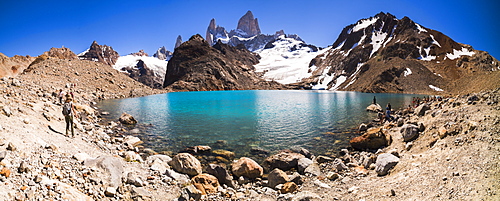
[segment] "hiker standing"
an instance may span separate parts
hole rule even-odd
[[[69,129],[71,129],[71,133],[73,138],[74,136],[73,117],[74,114],[76,117],[76,112],[72,101],[73,99],[70,94],[66,94],[66,99],[64,104],[63,105],[63,110],[62,112],[65,118],[66,126],[66,136],[68,136]]]
[[[58,95],[59,100],[60,104],[63,104],[63,97],[65,96],[65,92],[61,89],[60,88]]]

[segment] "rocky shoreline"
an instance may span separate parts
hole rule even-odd
[[[0,197],[9,200],[192,200],[426,200],[494,200],[499,198],[498,188],[500,184],[499,161],[500,89],[429,102],[415,112],[396,112],[396,122],[382,124],[372,123],[373,127],[361,132],[360,136],[368,136],[368,144],[377,137],[390,138],[376,148],[343,149],[335,156],[315,156],[305,149],[287,150],[272,154],[263,150],[259,154],[266,159],[260,164],[249,158],[235,158],[231,152],[213,149],[202,145],[186,149],[185,153],[162,155],[140,146],[140,138],[121,134],[121,123],[99,124],[99,114],[90,106],[99,96],[85,98],[81,95],[77,100],[81,105],[79,109],[84,118],[77,122],[77,136],[71,139],[59,133],[65,129],[57,98],[51,93],[52,89],[37,83],[36,85],[28,75],[12,79],[0,79],[0,165]],[[108,97],[127,97],[131,95],[108,92]],[[89,90],[82,87],[79,94],[86,94]]]

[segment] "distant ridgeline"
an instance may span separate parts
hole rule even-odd
[[[500,88],[500,63],[486,52],[473,49],[470,45],[458,43],[442,33],[425,27],[406,17],[399,19],[388,13],[380,13],[372,17],[360,20],[345,27],[331,46],[324,48],[320,48],[306,43],[297,35],[287,34],[282,30],[270,35],[262,34],[257,20],[249,10],[244,16],[239,19],[237,28],[228,32],[224,27],[216,25],[215,19],[210,20],[205,39],[199,35],[192,36],[189,41],[183,42],[181,37],[177,37],[174,54],[162,46],[151,57],[142,50],[122,57],[108,45],[99,45],[94,40],[89,49],[77,55],[67,48],[54,48],[36,58],[16,56],[10,58],[0,53],[0,77],[16,75],[26,69],[32,64],[50,58],[72,60],[87,60],[107,64],[144,84],[153,88],[165,88],[176,91],[221,90],[264,89],[317,89],[384,93],[417,93],[432,94],[436,93],[453,94],[477,92],[482,90]]]

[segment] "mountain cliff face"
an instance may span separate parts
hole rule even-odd
[[[82,53],[78,54],[79,59],[83,60],[87,60],[99,62],[110,65],[114,65],[118,59],[119,55],[116,51],[114,51],[112,47],[105,45],[100,45],[95,41],[94,40],[89,49],[88,49]]]
[[[399,19],[388,13],[380,13],[376,16],[361,20],[344,28],[330,49],[319,55],[310,62],[309,71],[312,75],[302,81],[299,85],[305,88],[373,92],[420,93],[426,93],[430,91],[453,91],[460,87],[460,79],[471,80],[474,74],[483,73],[500,70],[498,61],[485,52],[474,50],[471,46],[458,43],[442,33],[438,31],[426,28],[414,22],[407,17]]]
[[[168,63],[165,79],[163,86],[171,90],[203,91],[208,90],[235,90],[258,89],[275,89],[284,88],[284,86],[275,82],[269,82],[262,79],[254,72],[255,68],[252,66],[258,63],[259,57],[255,54],[248,51],[242,46],[235,47],[221,43],[217,43],[212,46],[207,43],[200,35],[195,35],[190,38],[190,40],[183,43],[176,49],[173,56]]]

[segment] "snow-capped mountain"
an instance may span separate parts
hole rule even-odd
[[[321,50],[314,46],[308,45],[302,41],[292,37],[286,37],[285,35],[281,35],[275,40],[270,42],[262,49],[261,49],[254,52],[259,54],[261,58],[259,63],[255,65],[256,72],[263,72],[263,77],[267,80],[273,80],[282,84],[288,84],[300,82],[304,78],[309,78],[312,74],[308,67],[312,59],[330,49],[328,48]]]
[[[145,55],[129,54],[131,55],[122,56],[118,58],[117,62],[112,67],[122,72],[127,73],[131,77],[146,85],[147,85],[153,88],[161,88],[163,84],[168,62],[155,57],[150,57]]]
[[[301,86],[305,88],[339,90],[347,90],[371,92],[404,92],[411,93],[426,92],[430,90],[441,91],[446,91],[447,86],[458,79],[468,76],[468,72],[498,70],[499,66],[498,61],[485,52],[474,50],[471,46],[458,43],[447,36],[438,31],[427,28],[414,22],[407,17],[399,19],[388,13],[380,13],[376,16],[360,20],[344,28],[331,48],[321,53],[311,61],[309,68],[312,76],[302,81]]]
[[[99,62],[111,65],[115,64],[119,56],[119,54],[110,46],[104,45],[100,45],[95,41],[93,41],[93,42],[90,47],[90,48],[81,53],[77,55],[79,59],[83,60],[87,60]]]
[[[212,19],[207,29],[206,39],[211,46],[219,41],[234,46],[239,46],[243,45],[246,49],[259,54],[261,58],[259,64],[255,65],[256,72],[261,72],[266,80],[273,80],[282,84],[287,84],[299,82],[304,78],[311,76],[311,72],[308,68],[310,61],[319,54],[325,51],[319,51],[317,47],[305,43],[298,35],[292,34],[286,35],[283,30],[278,31],[272,35],[261,34],[257,19],[253,15],[249,10],[244,16],[239,19],[237,29],[227,32],[225,27],[217,26],[214,19]]]
[[[266,44],[276,39],[285,33],[283,31],[279,31],[272,35],[261,34],[257,19],[253,15],[251,11],[249,11],[239,19],[237,29],[227,32],[225,28],[217,25],[215,19],[212,19],[210,22],[206,32],[206,40],[210,45],[214,45],[219,39],[223,44],[228,44],[233,46],[244,45],[246,49],[252,51],[256,51],[264,48]]]

